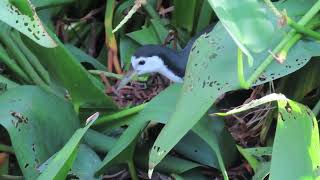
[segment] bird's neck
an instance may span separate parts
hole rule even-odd
[[[182,77],[180,77],[176,75],[171,71],[167,68],[161,68],[159,71],[160,74],[166,77],[172,81],[175,82],[182,83],[183,81]]]
[[[163,58],[164,63],[168,68],[172,70],[174,74],[176,74],[181,80],[184,76],[186,67],[188,59],[188,57],[176,51],[171,49],[164,46],[162,46],[159,49],[160,52],[158,53],[161,58],[162,60]]]

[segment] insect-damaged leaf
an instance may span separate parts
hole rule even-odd
[[[291,179],[319,179],[320,156],[319,149],[320,149],[318,124],[314,115],[310,109],[303,105],[290,100],[280,100],[278,103],[278,111],[279,111],[275,138],[273,147],[271,164],[270,179],[276,180]]]
[[[98,117],[100,113],[95,113],[87,119],[87,121],[86,126],[77,130],[68,141],[65,145],[53,158],[49,163],[47,168],[44,171],[38,178],[38,180],[44,180],[48,179],[57,180],[64,179],[66,178],[69,171],[72,166],[74,161],[76,158],[79,149],[78,147],[80,143],[82,138],[87,131]]]
[[[59,150],[68,140],[79,126],[79,122],[76,114],[70,102],[47,92],[39,87],[31,86],[18,86],[20,87],[10,89],[0,96],[0,124],[6,129],[9,134],[18,162],[23,174],[26,179],[36,179],[39,174],[37,167],[44,162]]]
[[[9,0],[1,0],[0,3],[0,20],[11,26],[30,38],[31,39],[42,46],[49,48],[52,48],[57,46],[56,42],[52,39],[46,31],[29,0],[20,1],[13,4],[10,3]],[[14,6],[19,4],[19,7]]]
[[[150,165],[150,169],[154,168],[161,160],[179,141],[201,118],[207,111],[218,97],[226,92],[233,90],[241,89],[237,74],[237,46],[222,25],[219,22],[210,33],[202,35],[195,43],[190,54],[183,88],[175,110],[165,127],[162,130],[154,144],[157,149],[152,148],[149,159]],[[307,41],[301,40],[291,49],[286,61],[280,65],[276,62],[272,62],[266,70],[254,84],[257,85],[277,79],[293,72],[301,68],[314,56],[320,56],[320,45],[313,41]],[[267,52],[256,54],[252,54],[255,60],[252,68],[246,67],[244,70],[245,77],[251,75],[255,70],[264,60],[270,54]],[[278,45],[276,40],[273,45]],[[170,135],[175,132],[175,136]]]

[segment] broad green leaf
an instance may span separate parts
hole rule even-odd
[[[290,100],[282,100],[278,102],[278,117],[276,133],[273,147],[271,164],[270,179],[274,180],[293,179],[319,179],[320,155],[319,150],[320,146],[319,141],[319,133],[317,120],[310,109],[303,105]]]
[[[245,149],[239,146],[237,146],[237,147],[239,151],[244,157],[248,162],[255,172],[258,172],[260,167],[264,163],[266,163],[266,160],[264,160],[263,156],[271,156],[272,151],[272,147],[263,147],[251,148],[247,148]],[[270,168],[270,166],[268,171],[269,173]]]
[[[36,179],[39,174],[37,167],[44,162],[59,150],[68,140],[79,126],[79,122],[76,114],[70,103],[66,100],[49,93],[39,87],[31,86],[18,86],[20,87],[10,89],[0,96],[0,123],[8,132],[20,167],[23,174],[26,179]]]
[[[80,49],[70,44],[66,44],[65,47],[66,48],[68,49],[80,63],[88,63],[94,67],[95,69],[100,70],[106,70],[106,67],[94,58],[90,56]]]
[[[248,55],[249,51],[250,50],[254,52],[261,52],[266,49],[270,47],[276,31],[276,24],[274,24],[269,17],[268,13],[272,14],[271,12],[265,11],[265,5],[263,1],[253,0],[244,0],[240,1],[228,0],[208,0],[210,4],[219,18],[222,23],[233,38],[237,45],[241,48],[243,52]]]
[[[201,166],[202,165],[187,160],[181,159],[177,157],[171,156],[167,156],[159,165],[156,170],[163,173],[183,173]],[[105,135],[89,129],[85,136],[84,137],[85,142],[91,147],[95,150],[101,153],[106,153],[110,151],[114,146],[116,143],[117,138],[110,137]],[[148,159],[148,154],[147,152],[149,148],[143,146],[139,146],[138,149],[135,154],[134,159],[138,167],[146,169],[148,168],[147,157]]]
[[[121,137],[110,151],[103,161],[101,166],[98,171],[99,174],[103,173],[106,168],[112,163],[119,163],[120,160],[124,162],[129,159],[133,157],[119,157],[121,153],[125,152],[129,147],[135,140],[143,129],[144,129],[150,120],[159,121],[164,123],[169,117],[172,112],[170,109],[172,110],[175,105],[176,100],[173,95],[180,91],[181,86],[177,85],[172,85],[157,96],[150,102],[148,104],[141,112],[135,115],[130,118],[130,123],[128,128],[121,136]],[[172,97],[170,98],[162,98],[164,97]],[[131,154],[126,154],[129,155]]]
[[[183,89],[174,112],[166,125],[162,130],[154,144],[154,147],[158,147],[157,150],[153,149],[150,154],[150,168],[158,164],[161,160],[179,141],[201,118],[212,105],[215,100],[221,95],[229,91],[241,88],[238,80],[237,71],[237,46],[222,25],[219,22],[210,33],[204,34],[197,39],[190,54],[185,77]],[[301,68],[310,60],[312,56],[319,56],[320,45],[313,41],[299,41],[290,51],[286,61],[280,65],[276,62],[272,62],[266,70],[254,84],[257,85],[277,79],[293,72]],[[255,61],[251,68],[247,67],[244,69],[245,77],[249,77],[269,54],[267,51],[259,54],[254,54]]]
[[[141,45],[154,44],[161,44],[160,40],[158,38],[156,33],[152,27],[143,27],[141,30],[135,31],[127,34],[127,36]]]
[[[230,166],[238,156],[237,150],[233,139],[228,131],[225,127],[224,120],[218,117],[203,117],[198,124],[193,127],[192,131],[185,135],[181,140],[174,148],[174,150],[186,157],[192,160],[201,164],[213,167],[218,169],[220,168],[217,156],[222,156],[225,166]],[[206,128],[203,127],[206,126]]]
[[[173,156],[167,156],[159,165],[156,169],[156,171],[169,174],[170,173],[172,173],[181,174],[197,168],[202,167],[202,165],[188,160],[183,159]],[[136,153],[134,158],[137,165],[138,166],[146,170],[148,169],[148,155],[149,147],[142,146],[138,146],[137,153]]]
[[[69,93],[74,104],[76,109],[80,106],[100,107],[110,109],[117,109],[117,107],[111,98],[104,94],[104,88],[101,82],[96,79],[85,70],[79,62],[65,47],[61,42],[57,40],[58,47],[49,49],[48,48],[44,48],[30,41],[27,43],[31,49],[37,56],[41,62],[48,70],[52,78],[56,80],[58,84],[67,89],[68,93]]]
[[[286,95],[287,98],[300,102],[305,96],[313,90],[320,86],[320,82],[318,76],[320,72],[320,62],[318,59],[314,59],[316,60],[312,61],[298,71],[295,72],[281,79],[278,85],[277,90],[279,92],[281,92]]]
[[[42,46],[49,48],[52,48],[57,46],[57,44],[49,35],[46,31],[44,27],[36,14],[34,9],[30,3],[29,0],[23,1],[19,1],[18,5],[19,4],[21,4],[24,9],[19,9],[10,3],[9,0],[1,0],[0,3],[0,20],[11,26],[19,31],[34,41]],[[32,15],[26,14],[20,11],[28,12],[32,11]]]
[[[207,0],[203,0],[203,1],[200,8],[199,16],[197,20],[196,27],[196,33],[198,33],[200,32],[207,27],[210,22],[210,21],[212,18],[214,13]]]
[[[70,172],[72,175],[76,175],[79,179],[86,180],[94,180],[103,179],[100,177],[95,177],[95,172],[101,163],[101,161],[99,157],[91,148],[86,145],[82,144],[80,144],[77,156],[74,162]]]
[[[16,87],[20,85],[16,83],[17,82],[12,81],[5,77],[1,75],[0,76],[0,94],[3,90],[4,91],[11,88],[15,88]]]
[[[192,32],[193,28],[196,10],[197,0],[188,0],[187,2],[184,0],[173,0],[173,6],[175,7],[175,11],[174,9],[173,13],[172,21],[176,26],[187,29],[188,32]]]
[[[30,0],[35,7],[37,9],[35,10],[42,9],[58,6],[61,5],[67,5],[75,1],[76,0]]]
[[[204,140],[206,141],[211,148],[213,157],[217,158],[218,164],[224,178],[224,179],[228,179],[228,177],[226,169],[223,158],[221,152],[222,150],[219,143],[219,138],[218,140],[219,135],[217,135],[214,129],[214,125],[209,121],[212,120],[207,117],[209,116],[205,116],[202,120],[193,127],[193,131]],[[231,154],[228,154],[231,156],[235,153]]]
[[[121,61],[122,65],[124,68],[124,70],[128,70],[130,68],[131,64],[131,57],[139,46],[138,45],[138,44],[131,39],[127,37],[120,37],[120,42],[119,46]]]
[[[72,136],[64,146],[55,156],[49,163],[46,169],[41,174],[38,178],[38,180],[44,180],[48,179],[57,180],[65,179],[76,158],[78,151],[78,147],[82,138],[87,131],[98,117],[100,113],[95,113],[87,119],[87,125],[83,128],[78,129]]]
[[[267,179],[265,178],[269,175],[270,171],[270,168],[271,162],[263,162],[262,164],[261,162],[257,168],[257,170],[252,178],[252,180],[262,180]]]
[[[128,156],[123,158],[123,153],[130,148],[132,144],[146,126],[149,121],[152,121],[165,124],[170,115],[173,111],[177,101],[178,95],[181,90],[181,85],[175,84],[169,87],[149,102],[146,106],[141,112],[136,115],[129,117],[130,122],[128,129],[122,134],[120,138],[111,150],[104,160],[101,167],[98,172],[99,174],[103,172],[111,164],[115,163],[119,163],[119,157],[123,163],[124,162],[132,157]],[[212,138],[216,137],[219,141],[217,145],[221,146],[224,148],[229,149],[222,153],[222,154],[230,157],[225,159],[228,165],[233,161],[235,156],[235,147],[231,138],[229,134],[223,134],[226,132],[221,129],[222,125],[217,125],[222,122],[213,122],[212,126],[217,129],[216,131],[210,130],[212,134],[207,138],[204,141],[213,145],[214,141]],[[211,149],[206,151],[207,155],[204,157],[208,157],[213,158],[207,163],[215,167],[219,167],[218,163],[215,159],[214,155],[215,149]],[[197,153],[192,156],[194,157],[188,157],[195,161],[200,159],[200,161],[198,162],[205,161],[201,155]],[[202,140],[199,139],[204,131],[195,131],[199,136],[197,140]],[[210,145],[205,147],[210,149]]]

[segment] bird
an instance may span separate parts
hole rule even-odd
[[[131,57],[131,65],[130,69],[126,74],[118,85],[117,90],[121,89],[130,82],[132,78],[138,75],[158,73],[164,76],[173,82],[179,83],[183,83],[183,79],[185,74],[188,58],[194,43],[200,36],[211,31],[214,26],[210,25],[194,37],[190,39],[184,48],[180,51],[176,51],[163,45],[145,45],[140,47],[135,51]]]

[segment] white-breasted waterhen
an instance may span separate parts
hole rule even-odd
[[[131,70],[129,70],[120,83],[117,88],[118,90],[124,87],[134,76],[139,75],[151,73],[158,73],[166,77],[172,81],[182,83],[186,68],[188,60],[189,55],[195,40],[203,34],[211,31],[214,25],[211,25],[194,37],[190,39],[185,48],[178,52],[163,45],[145,45],[137,49],[131,58]]]

